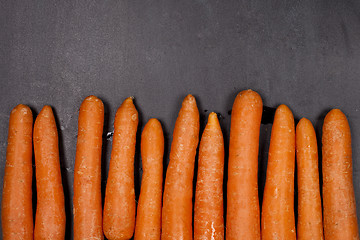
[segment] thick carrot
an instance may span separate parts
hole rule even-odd
[[[32,141],[33,119],[32,113],[29,107],[20,104],[11,111],[9,123],[8,136],[8,142],[6,156],[5,174],[4,176],[2,202],[1,213],[3,240],[28,240],[33,239],[33,223],[32,200]]]
[[[175,124],[173,135],[173,139],[170,154],[170,160],[166,175],[164,190],[162,216],[162,240],[185,240],[192,239],[192,212],[193,180],[196,151],[199,139],[199,114],[195,99],[192,95],[188,95],[183,101],[182,106]]]
[[[356,207],[353,185],[352,172],[352,153],[350,128],[346,117],[339,109],[333,109],[326,115],[323,126],[322,145],[322,151],[323,191],[324,229],[325,239],[337,240],[344,239],[359,239],[359,235],[357,222]]]
[[[36,174],[37,204],[35,223],[34,236],[35,240],[50,239],[57,240],[55,239],[64,240],[65,236],[65,230],[66,220],[64,202],[64,196],[61,176],[58,143],[58,133],[53,112],[50,106],[44,106],[35,120],[33,137],[35,158]]]
[[[251,90],[245,90],[238,94],[234,102],[232,110],[230,136],[228,175],[227,192],[227,218],[226,239],[230,240],[235,239],[260,239],[260,211],[258,193],[258,161],[259,141],[260,127],[262,115],[262,108],[263,106],[261,97],[255,92]]]
[[[73,198],[74,230],[74,240],[95,239],[99,240],[103,239],[102,222],[102,210],[101,187],[101,162],[102,140],[104,117],[104,107],[101,100],[94,96],[89,96],[82,102],[79,113],[78,124],[78,134],[76,152],[74,175],[74,194]]]
[[[143,173],[141,184],[141,190],[138,205],[136,220],[135,234],[134,239],[137,240],[160,240],[161,234],[161,218],[162,196],[163,168],[164,140],[163,131],[160,122],[156,119],[150,119],[143,129],[141,140],[141,150]]]
[[[134,160],[137,128],[138,124],[138,113],[133,103],[132,98],[127,98],[118,109],[115,118],[113,139],[111,157],[106,189],[105,198],[103,226],[105,235],[109,240],[121,240],[130,239],[133,235],[135,223],[135,201],[134,178]]]
[[[296,152],[297,166],[298,198],[298,212],[297,235],[298,240],[306,240],[310,239],[317,240],[323,240],[322,209],[321,202],[318,163],[318,156],[317,143],[315,131],[311,123],[308,119],[303,118],[299,122],[296,128]]]
[[[195,197],[194,218],[194,240],[200,240],[208,239],[211,240],[224,240],[224,233],[223,186],[224,164],[224,141],[220,125],[216,113],[212,112],[208,118],[208,122],[203,133],[200,143],[199,152],[198,172]]]
[[[289,240],[296,239],[294,208],[294,181],[295,159],[295,136],[294,119],[291,111],[286,105],[280,105],[276,111],[272,129],[267,167],[266,179],[262,209],[262,219],[261,223],[263,240],[273,240],[284,239]]]

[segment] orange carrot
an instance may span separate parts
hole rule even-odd
[[[194,240],[200,240],[206,239],[213,240],[224,240],[224,233],[223,186],[224,164],[224,141],[220,125],[216,113],[212,112],[208,118],[208,122],[203,133],[200,143],[199,152],[198,174],[196,188],[194,215]]]
[[[1,209],[2,231],[4,240],[28,240],[33,239],[33,223],[32,200],[32,141],[33,119],[32,113],[29,107],[20,104],[11,111],[9,123],[8,136],[8,142],[6,156],[5,172],[3,186],[2,205]]]
[[[166,175],[163,200],[162,221],[162,240],[177,240],[181,239],[185,240],[192,239],[192,205],[194,165],[197,147],[199,139],[199,114],[195,99],[192,95],[188,95],[184,100],[176,122],[173,134],[173,140],[170,153],[170,160]]]
[[[65,229],[66,221],[64,201],[64,196],[61,175],[59,158],[58,137],[58,133],[53,112],[50,106],[44,106],[37,118],[35,122],[33,137],[35,158],[36,174],[37,202],[34,235],[35,240],[47,239],[60,240],[65,238]]]
[[[258,93],[251,90],[245,90],[238,94],[234,102],[232,110],[230,136],[228,175],[227,192],[227,226],[226,240],[239,239],[260,239],[260,213],[258,193],[258,156],[260,127],[262,115],[262,100]]]
[[[261,223],[262,231],[262,239],[267,240],[284,239],[289,240],[296,239],[294,208],[294,181],[295,159],[295,138],[294,119],[291,111],[286,105],[280,105],[276,111],[271,134],[269,154],[267,168],[266,179],[262,209],[262,219]]]
[[[130,239],[133,235],[135,223],[135,202],[134,179],[134,161],[136,138],[136,134],[138,123],[138,113],[133,103],[132,98],[127,98],[118,109],[115,117],[113,141],[109,172],[107,183],[105,196],[104,215],[103,225],[105,236],[110,240],[121,240]]]
[[[322,145],[322,152],[323,160],[322,164],[323,178],[323,198],[324,220],[324,229],[325,239],[337,240],[344,239],[359,239],[355,200],[352,175],[352,153],[350,128],[346,117],[339,109],[333,109],[326,115],[323,126]]]
[[[318,156],[317,143],[315,131],[310,121],[304,118],[299,121],[299,122],[296,128],[296,148],[298,188],[298,213],[297,236],[298,240],[304,240],[313,239],[322,240],[323,238],[322,209],[321,202],[318,163]]]
[[[141,140],[141,149],[143,172],[141,184],[141,189],[137,212],[135,233],[134,240],[160,240],[161,234],[161,218],[162,196],[163,168],[164,140],[163,131],[160,122],[156,119],[150,119],[143,129]]]
[[[101,187],[101,162],[102,140],[104,117],[104,107],[101,100],[94,96],[89,96],[82,102],[79,113],[78,124],[78,135],[76,153],[74,175],[74,194],[73,198],[74,230],[74,240],[92,239],[103,240],[102,221],[102,210]]]

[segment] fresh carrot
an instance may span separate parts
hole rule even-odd
[[[232,110],[230,134],[228,175],[227,192],[227,215],[226,240],[239,239],[260,239],[260,211],[258,193],[258,162],[259,138],[263,104],[260,95],[251,90],[245,90],[238,94],[234,102]]]
[[[325,239],[337,240],[344,239],[359,239],[358,224],[357,225],[356,205],[353,186],[352,171],[352,153],[350,128],[346,116],[338,109],[333,109],[326,115],[323,126],[322,145],[322,151],[323,191],[324,229]]]
[[[296,239],[294,208],[294,181],[295,159],[295,136],[294,119],[291,111],[286,105],[280,105],[276,111],[272,129],[267,167],[265,188],[262,209],[262,219],[261,223],[262,235],[262,240],[271,240],[284,239],[289,240]]]
[[[5,176],[4,174],[2,201],[1,214],[3,240],[28,240],[33,239],[33,223],[32,200],[32,142],[33,120],[32,112],[28,106],[20,104],[11,111],[9,123],[8,136],[8,142],[6,155]]]
[[[65,229],[66,221],[64,201],[64,196],[61,176],[58,143],[58,133],[53,112],[50,106],[44,106],[39,115],[37,116],[34,127],[33,140],[34,146],[36,173],[37,205],[35,221],[34,240],[50,239],[57,240],[55,239],[64,240],[65,236]]]
[[[135,234],[134,239],[137,240],[160,240],[161,234],[161,218],[162,196],[163,168],[164,140],[163,131],[160,122],[156,119],[150,119],[143,129],[141,140],[141,150],[143,173],[141,184],[141,190],[138,205],[136,220]]]
[[[208,118],[208,122],[203,133],[200,143],[199,151],[198,172],[195,197],[194,220],[194,240],[200,240],[206,239],[213,240],[224,240],[224,229],[223,190],[224,160],[224,141],[220,125],[216,113],[212,112]]]
[[[306,240],[310,239],[317,240],[323,240],[322,209],[321,202],[318,163],[318,153],[316,136],[315,131],[311,123],[308,119],[303,118],[299,122],[296,128],[296,149],[298,193],[298,212],[297,235],[298,240]]]
[[[170,160],[166,175],[164,190],[162,216],[162,240],[185,240],[192,239],[192,212],[193,180],[196,151],[199,139],[199,114],[195,99],[192,95],[188,95],[183,101],[182,106],[175,124],[173,135],[173,140],[170,153]]]
[[[73,198],[74,230],[74,240],[92,239],[103,240],[102,221],[101,176],[101,164],[102,138],[104,118],[104,107],[101,100],[94,96],[89,96],[82,102],[79,113],[78,124],[78,134],[76,152],[74,175],[74,194]]]
[[[103,225],[105,236],[110,240],[121,240],[130,239],[133,235],[135,224],[135,201],[134,178],[134,160],[137,128],[138,124],[138,113],[134,105],[131,97],[128,97],[122,104],[117,111],[114,124],[114,131],[110,164],[105,196],[104,215]]]

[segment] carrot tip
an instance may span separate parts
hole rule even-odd
[[[39,116],[41,115],[48,116],[53,114],[52,111],[52,110],[51,106],[47,105],[45,105],[42,109],[39,114]]]
[[[195,97],[193,95],[189,94],[185,97],[184,102],[186,100],[191,101],[195,101]]]
[[[209,115],[208,119],[209,123],[211,121],[213,121],[217,119],[217,113],[213,112],[212,111]]]
[[[11,114],[14,114],[18,111],[22,113],[24,115],[31,114],[32,116],[32,112],[31,110],[28,106],[23,104],[20,104],[18,105],[12,109]]]

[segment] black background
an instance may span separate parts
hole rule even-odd
[[[55,113],[59,130],[62,174],[66,200],[67,222],[67,239],[72,239],[72,190],[77,128],[78,108],[85,97],[92,94],[101,98],[105,105],[103,169],[104,188],[111,150],[111,137],[107,138],[107,132],[111,132],[116,110],[127,96],[133,96],[140,115],[139,133],[149,118],[156,117],[162,122],[165,134],[166,146],[165,161],[168,161],[173,129],[182,100],[189,92],[196,97],[201,116],[202,130],[210,110],[219,113],[226,145],[228,146],[231,106],[238,91],[250,88],[260,93],[265,106],[274,107],[286,103],[293,111],[295,118],[308,117],[313,123],[320,138],[324,115],[332,108],[341,108],[349,119],[353,140],[353,162],[354,182],[359,218],[360,214],[360,102],[360,2],[355,0],[342,1],[324,0],[219,1],[198,0],[192,1],[136,1],[84,1],[35,1],[1,0],[0,5],[0,172],[2,180],[4,172],[9,113],[13,107],[20,103],[30,105],[35,117],[44,105],[51,105]],[[264,183],[271,124],[263,124],[261,128],[259,178],[261,198]],[[136,155],[136,194],[140,189],[141,169],[140,156]],[[267,109],[263,123],[271,122],[272,109]]]

